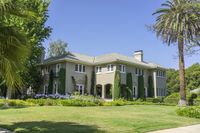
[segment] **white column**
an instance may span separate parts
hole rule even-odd
[[[154,92],[154,97],[157,98],[157,86],[156,75],[156,71],[154,71],[153,74],[153,80]]]
[[[105,97],[105,85],[102,85],[102,99],[106,98]]]

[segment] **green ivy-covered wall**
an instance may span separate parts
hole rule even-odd
[[[120,70],[116,70],[115,74],[114,85],[114,92],[113,99],[117,99],[120,98],[120,93],[121,89],[120,91],[121,85],[121,75],[119,71]]]
[[[126,85],[127,97],[128,100],[132,99],[132,93],[133,87],[132,74],[131,73],[127,73],[126,81]]]
[[[141,76],[138,76],[138,98],[144,99],[145,97],[144,84],[144,79],[143,75],[139,75]]]
[[[154,97],[154,91],[153,84],[153,80],[152,76],[149,76],[148,79],[148,96],[150,97]]]
[[[53,70],[51,70],[49,76],[49,81],[48,90],[48,94],[52,94],[53,92],[53,85],[54,75]]]
[[[66,77],[66,69],[65,68],[61,68],[58,74],[59,76],[59,81],[60,85],[59,83],[58,93],[61,94],[65,95],[65,91]]]

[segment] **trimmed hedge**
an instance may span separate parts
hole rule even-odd
[[[195,106],[191,107],[183,107],[179,108],[176,110],[177,114],[181,116],[185,116],[195,118],[200,118],[200,106]]]
[[[70,99],[36,99],[18,100],[0,100],[0,107],[19,107],[36,106],[116,106],[133,105],[172,105],[160,102],[160,99],[149,99],[146,101],[142,100],[144,99],[139,99],[136,101],[127,101],[123,99],[117,99],[113,101],[109,101],[109,102],[101,100],[101,99],[89,96],[81,96]]]

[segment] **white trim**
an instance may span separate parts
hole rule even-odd
[[[82,64],[75,64],[75,70],[74,71],[78,73],[86,73],[86,66]],[[78,70],[76,70],[76,66],[79,66],[77,67]],[[81,68],[81,71],[80,71],[80,68]],[[85,70],[83,71],[83,70]],[[84,69],[83,69],[84,68]]]
[[[120,71],[120,73],[126,73],[126,65],[121,64],[119,65]]]
[[[112,64],[108,64],[107,67],[107,72],[114,72],[114,65]]]

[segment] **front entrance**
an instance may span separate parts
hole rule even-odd
[[[102,97],[102,85],[97,85],[96,88],[96,95],[100,97]]]
[[[105,98],[108,99],[112,99],[112,85],[111,84],[107,84],[106,86],[105,84]]]

